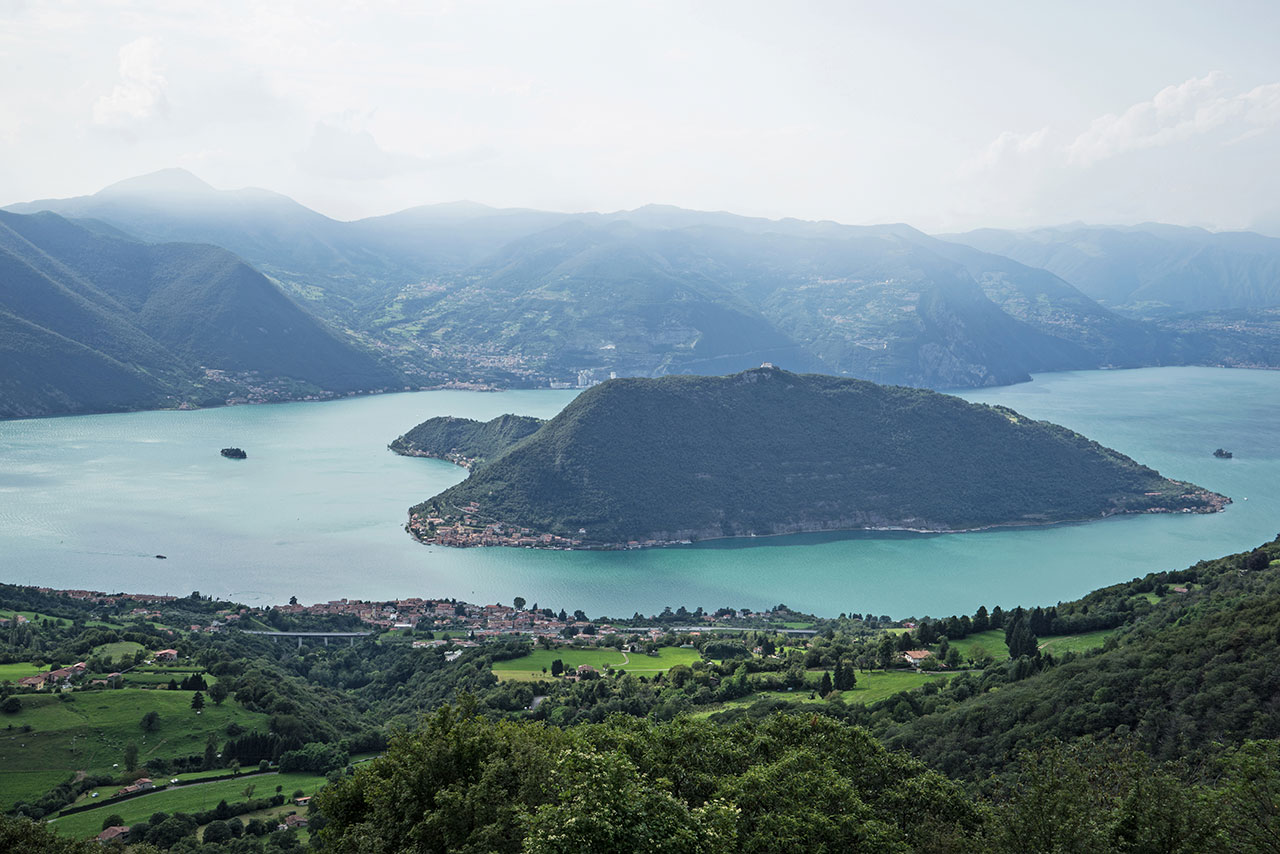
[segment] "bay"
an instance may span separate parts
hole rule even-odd
[[[1153,368],[1037,375],[1030,384],[960,392],[966,399],[1009,406],[1031,417],[1063,424],[1161,471],[1231,496],[1236,501],[1222,514],[1123,517],[1082,524],[946,535],[864,533],[807,535],[713,542],[684,547],[626,552],[560,552],[506,549],[450,549],[417,545],[403,530],[407,507],[462,479],[466,472],[443,461],[398,457],[386,450],[387,443],[423,419],[443,414],[485,419],[507,412],[550,417],[574,397],[573,391],[422,392],[307,403],[176,412],[149,412],[0,422],[0,579],[9,583],[184,595],[194,590],[252,604],[341,598],[454,597],[483,604],[520,597],[544,607],[582,608],[592,615],[654,613],[665,606],[762,608],[781,603],[813,613],[868,612],[899,617],[972,612],[979,605],[1051,604],[1115,582],[1254,547],[1280,530],[1280,372],[1195,368]],[[217,450],[234,444],[249,452],[245,462],[222,459]],[[1220,445],[1236,453],[1231,461],[1210,456]]]

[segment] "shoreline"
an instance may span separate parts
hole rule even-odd
[[[0,423],[46,419],[104,415],[119,415],[146,412],[192,412],[216,410],[240,406],[256,406],[298,403],[325,403],[359,397],[451,390],[484,393],[501,393],[509,391],[583,391],[575,387],[571,389],[554,389],[544,386],[494,386],[486,384],[470,384],[460,381],[451,381],[440,384],[409,389],[402,388],[347,392],[331,392],[323,397],[290,397],[270,400],[227,403],[209,406],[185,405],[127,407],[114,409],[88,409],[81,411],[23,415],[0,416]],[[1119,367],[1109,366],[1031,373],[1029,379],[989,386],[951,387],[932,389],[942,394],[958,396],[964,393],[1012,387],[1035,381],[1036,377],[1071,373],[1132,371],[1165,368],[1195,368],[1279,372],[1280,365],[1252,364],[1213,364],[1189,363],[1185,364],[1157,364]]]
[[[1203,488],[1189,494],[1202,498],[1206,503],[1196,508],[1149,508],[1138,510],[1114,510],[1095,517],[1067,519],[1041,522],[1014,521],[964,528],[926,528],[892,525],[853,527],[817,527],[791,531],[759,534],[706,536],[676,540],[633,540],[625,542],[592,543],[543,532],[537,533],[501,522],[491,523],[480,530],[464,534],[427,536],[425,529],[414,523],[423,521],[416,514],[412,514],[404,529],[418,544],[457,548],[531,548],[552,551],[624,551],[694,545],[699,543],[732,540],[772,539],[795,535],[822,533],[906,533],[926,535],[964,534],[1016,528],[1033,528],[1083,524],[1121,516],[1194,514],[1201,515],[1225,512],[1226,507],[1235,502],[1229,497]],[[520,535],[507,534],[503,529],[520,530]]]

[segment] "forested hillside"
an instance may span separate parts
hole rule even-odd
[[[339,392],[387,387],[398,377],[355,343],[328,330],[258,272],[227,251],[207,244],[144,244],[104,229],[73,223],[53,214],[21,215],[0,212],[0,324],[7,330],[0,343],[6,355],[5,370],[0,373],[0,417],[10,417],[224,402],[233,397],[270,399],[324,391]]]
[[[537,431],[545,421],[534,417],[505,414],[486,422],[448,416],[431,418],[391,442],[389,448],[397,453],[412,456],[424,456],[447,459],[469,468],[503,452],[516,443]]]
[[[410,511],[418,519],[441,518],[447,523],[469,512],[479,520],[594,543],[616,543],[777,534],[809,530],[889,527],[940,530],[1089,519],[1120,512],[1214,508],[1221,499],[1187,484],[1172,481],[1120,454],[1061,427],[938,393],[763,367],[731,376],[612,380],[583,393],[530,437],[487,463],[463,482]]]
[[[234,629],[208,630],[235,615],[244,629],[351,630],[361,626],[352,616],[291,614],[286,608],[250,609],[201,597],[89,600],[0,584],[0,665],[5,676],[82,660],[89,672],[59,693],[0,683],[0,712],[24,742],[0,783],[12,815],[54,819],[43,831],[15,816],[0,819],[0,844],[18,840],[31,852],[79,851],[72,838],[127,823],[135,850],[196,854],[281,854],[310,845],[315,851],[766,851],[874,847],[892,851],[996,851],[1240,852],[1269,850],[1280,821],[1272,803],[1280,792],[1280,684],[1270,662],[1280,655],[1280,545],[1280,539],[1248,552],[1135,579],[1050,607],[981,607],[974,614],[898,622],[868,614],[818,618],[778,609],[750,616],[725,609],[592,621],[579,611],[559,641],[513,639],[460,647],[428,630],[386,631],[355,646],[278,644]],[[742,626],[732,631],[641,636],[628,627],[704,621]],[[180,782],[135,801],[113,795],[139,776]],[[613,655],[618,665],[564,673],[558,663]],[[309,808],[287,802],[293,779],[320,792]],[[310,819],[303,833],[262,820],[291,812]],[[445,625],[488,610],[446,601]],[[801,620],[817,632],[810,638],[788,637],[777,628]],[[177,663],[153,663],[147,650],[173,645]],[[903,661],[904,650],[930,653],[917,670]]]

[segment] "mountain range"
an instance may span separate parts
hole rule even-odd
[[[236,397],[268,399],[386,387],[399,378],[356,343],[333,332],[252,267],[225,249],[205,244],[142,243],[102,223],[73,222],[51,213],[22,215],[0,212],[0,345],[4,367],[0,374],[0,417],[11,417],[225,402]]]
[[[1027,233],[985,231],[939,239],[902,224],[859,227],[791,219],[772,220],[651,205],[631,211],[571,214],[457,203],[424,206],[350,222],[337,221],[266,189],[217,190],[183,170],[167,170],[115,184],[93,195],[10,205],[12,214],[56,213],[77,223],[86,239],[215,245],[260,273],[331,339],[361,353],[347,376],[327,374],[332,362],[322,357],[306,382],[319,387],[428,387],[454,381],[498,387],[538,387],[553,382],[585,386],[609,376],[731,373],[768,361],[796,369],[930,388],[974,387],[1024,381],[1032,372],[1171,364],[1280,365],[1280,289],[1274,274],[1276,240],[1252,234],[1226,235],[1169,227],[1050,229]],[[118,406],[152,407],[166,399],[121,386]],[[70,392],[58,412],[108,407]],[[42,382],[38,371],[8,379],[15,389]],[[8,325],[38,322],[16,309]]]

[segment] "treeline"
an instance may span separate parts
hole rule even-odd
[[[1124,741],[1049,743],[1020,755],[1007,781],[989,793],[974,796],[923,764],[889,750],[860,727],[816,715],[781,715],[724,725],[684,718],[666,724],[616,717],[605,723],[560,729],[477,718],[465,707],[435,712],[418,731],[397,738],[384,756],[323,790],[312,804],[326,819],[316,838],[319,849],[342,854],[398,850],[429,852],[492,851],[532,854],[582,852],[749,852],[862,850],[936,852],[1109,851],[1183,853],[1272,850],[1280,816],[1258,808],[1280,795],[1280,749],[1275,741],[1250,742],[1221,756],[1199,779],[1177,764],[1155,764]]]
[[[505,414],[486,422],[448,416],[433,418],[419,424],[392,442],[388,447],[397,453],[418,454],[461,462],[468,460],[475,464],[496,456],[539,429],[545,421],[536,417]]]

